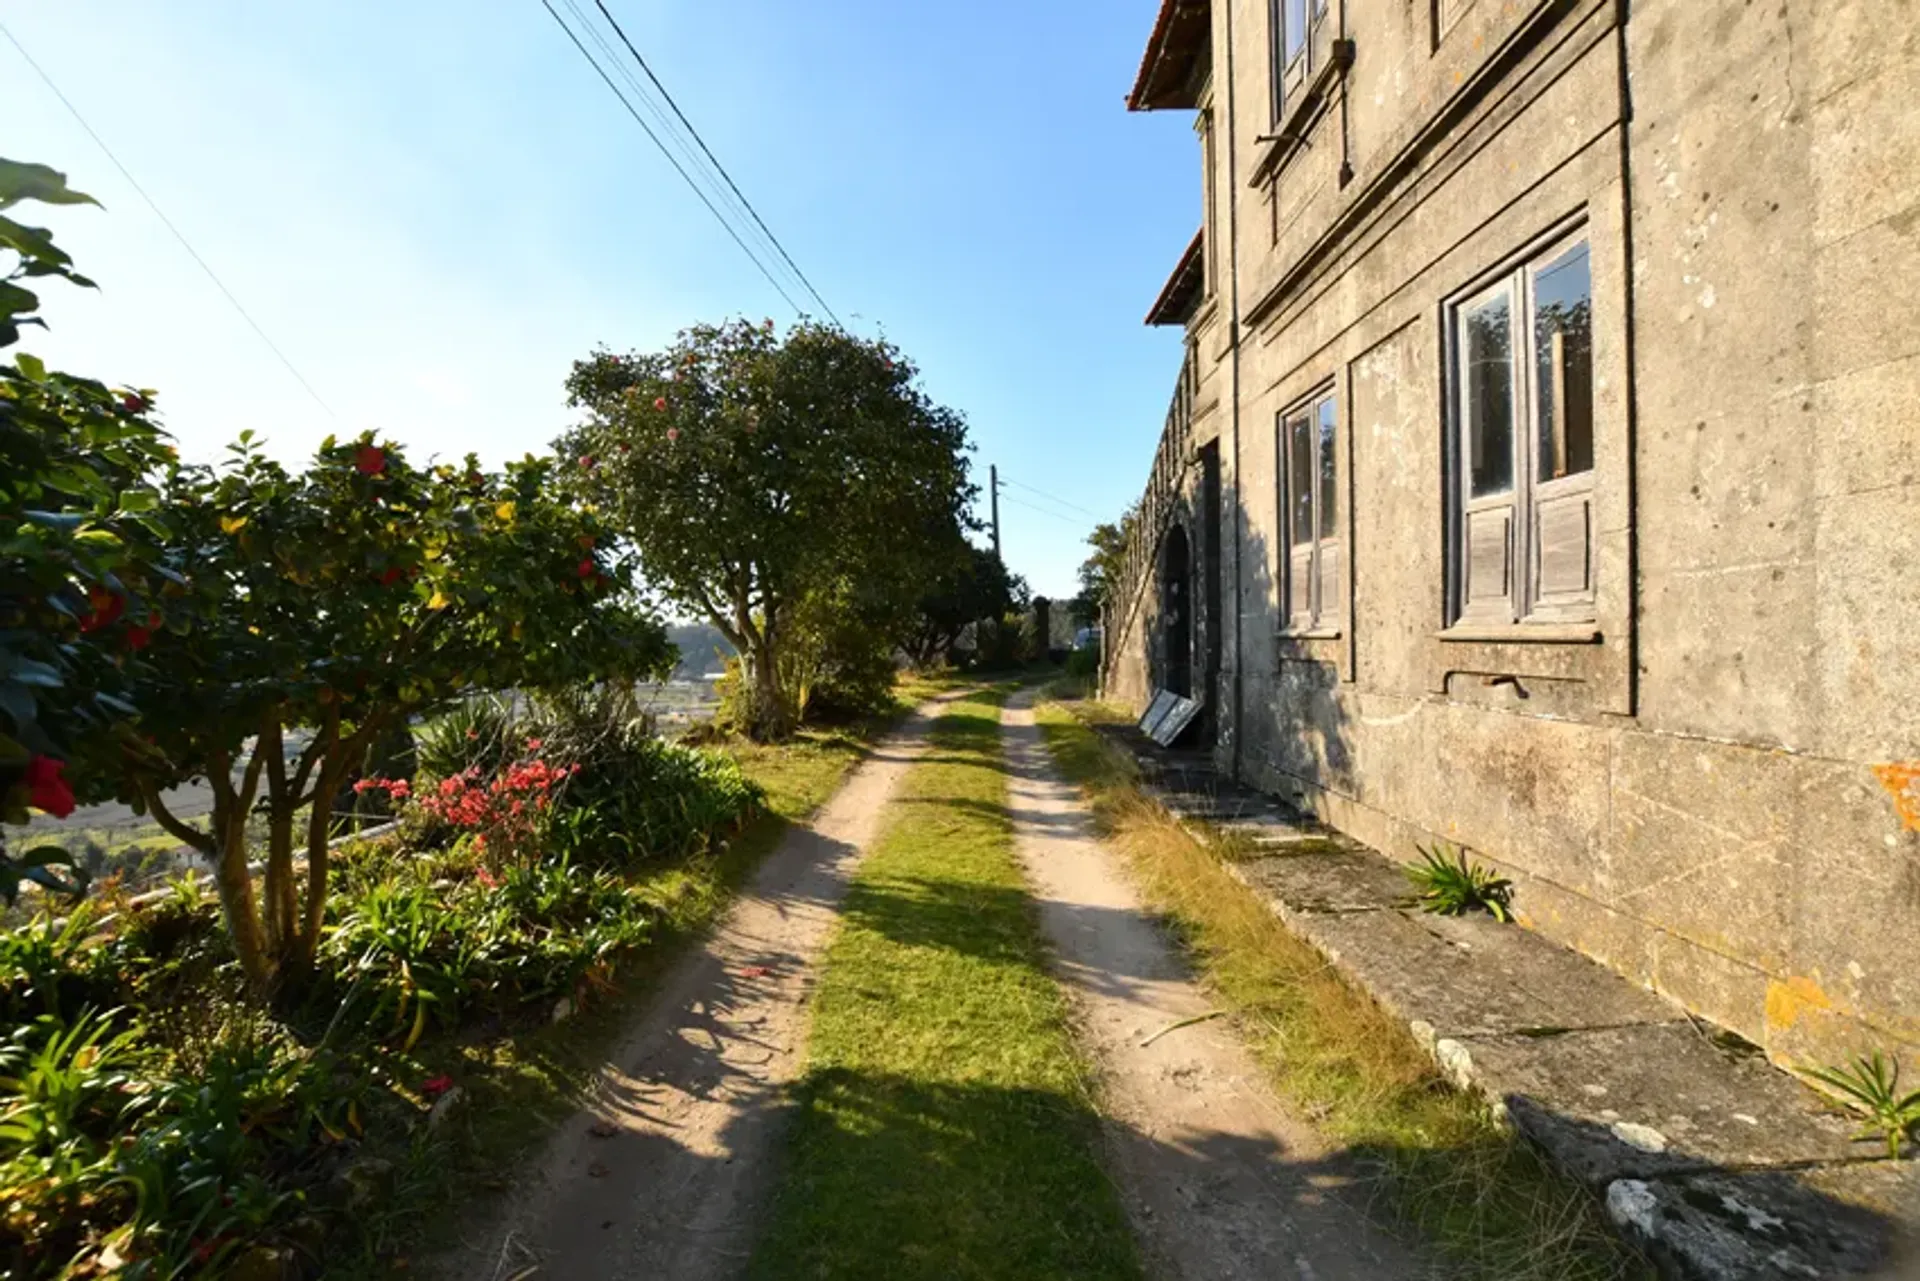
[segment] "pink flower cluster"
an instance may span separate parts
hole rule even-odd
[[[415,796],[406,780],[369,779],[356,784],[356,791],[384,790],[398,801],[414,800],[424,810],[452,826],[474,833],[475,848],[505,855],[526,851],[536,836],[540,822],[551,809],[558,788],[579,771],[579,764],[559,765],[537,758],[514,763],[488,782],[477,767],[441,780],[434,790]],[[529,739],[528,750],[537,752],[542,745],[539,739]]]

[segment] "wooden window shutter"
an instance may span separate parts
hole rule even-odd
[[[1481,507],[1466,514],[1465,552],[1461,588],[1462,617],[1483,621],[1514,622],[1514,504],[1506,503]]]
[[[1288,610],[1290,626],[1303,629],[1311,626],[1313,621],[1313,548],[1310,544],[1289,548],[1288,581]]]
[[[1344,608],[1343,591],[1344,578],[1340,543],[1336,539],[1320,543],[1318,562],[1318,597],[1317,622],[1319,626],[1331,628],[1339,625]]]

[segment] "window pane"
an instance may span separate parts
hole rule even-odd
[[[1289,512],[1290,543],[1296,546],[1311,543],[1315,537],[1315,524],[1312,508],[1314,481],[1312,446],[1312,424],[1309,416],[1303,415],[1287,423],[1289,469],[1286,498]]]
[[[1543,480],[1590,471],[1593,466],[1591,314],[1591,287],[1588,248],[1584,241],[1537,271],[1534,278],[1539,479]]]
[[[1318,536],[1322,539],[1332,539],[1336,533],[1335,517],[1337,488],[1336,484],[1337,456],[1335,448],[1336,426],[1335,404],[1331,397],[1318,405],[1319,491]]]
[[[1461,338],[1466,366],[1465,429],[1470,492],[1475,498],[1510,491],[1513,481],[1512,343],[1509,293],[1504,289],[1499,295],[1462,312]]]
[[[1303,47],[1306,33],[1306,22],[1307,0],[1284,0],[1284,46],[1286,53],[1286,60],[1289,64]]]

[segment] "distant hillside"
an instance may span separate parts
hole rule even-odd
[[[680,649],[680,659],[673,674],[675,679],[696,679],[721,668],[725,659],[734,655],[734,648],[717,629],[708,624],[695,622],[668,625],[669,639]]]

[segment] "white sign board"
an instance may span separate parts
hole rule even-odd
[[[1200,713],[1201,705],[1198,701],[1182,697],[1164,689],[1158,691],[1139,723],[1139,729],[1152,740],[1163,746],[1171,746]]]

